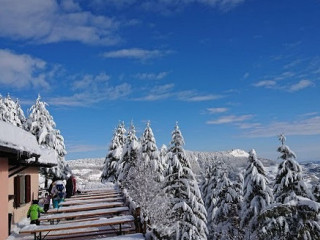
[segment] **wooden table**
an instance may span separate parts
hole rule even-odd
[[[70,223],[54,225],[40,226],[32,224],[27,226],[20,230],[20,234],[25,234],[29,233],[34,234],[34,239],[37,240],[37,239],[41,240],[45,238],[47,236],[42,237],[42,233],[47,232],[62,230],[74,229],[85,228],[104,226],[120,225],[119,226],[119,232],[120,236],[122,234],[122,230],[121,225],[127,223],[134,222],[134,217],[130,215],[125,215],[127,216],[119,216],[111,218],[102,218],[98,220],[95,220],[86,222],[82,222]],[[37,236],[38,232],[40,234]]]
[[[73,206],[56,208],[48,210],[47,213],[59,213],[68,212],[85,211],[97,209],[108,208],[119,207],[123,206],[123,202],[104,202],[102,203],[95,203],[89,204],[77,205]]]
[[[56,214],[44,215],[39,218],[39,221],[43,221],[58,220],[69,218],[85,217],[89,217],[101,215],[115,214],[119,214],[123,212],[129,211],[129,208],[127,207],[114,207],[116,208],[100,209],[88,211],[83,211],[66,213]]]
[[[94,203],[102,202],[106,202],[119,201],[124,199],[121,197],[114,197],[112,198],[106,198],[90,199],[81,199],[70,201],[66,201],[59,203],[60,206],[77,205],[87,204]]]

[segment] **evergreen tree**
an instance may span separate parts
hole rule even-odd
[[[280,157],[283,161],[279,164],[278,171],[275,181],[274,194],[276,203],[267,208],[261,215],[259,221],[261,230],[259,234],[260,239],[304,239],[308,240],[315,239],[320,239],[319,212],[319,203],[313,201],[313,197],[307,188],[303,180],[300,165],[295,161],[296,155],[291,151],[289,147],[284,144],[286,139],[283,135],[280,135],[279,140],[281,141],[281,145],[278,149],[281,155]]]
[[[160,149],[160,161],[165,171],[166,168],[167,170],[167,156],[168,150],[166,145],[164,144],[163,144]]]
[[[214,225],[213,230],[210,235],[210,239],[228,240],[231,239],[243,239],[243,234],[239,226],[240,221],[239,218],[239,212],[241,205],[242,196],[240,195],[241,191],[239,188],[239,185],[233,184],[225,172],[222,177],[219,181],[217,185],[217,199],[216,208],[214,212],[213,223]]]
[[[133,165],[129,170],[125,180],[124,179],[123,184],[128,191],[130,196],[137,204],[141,209],[141,214],[140,216],[142,220],[147,223],[149,229],[151,230],[149,234],[152,239],[165,239],[167,228],[171,221],[167,217],[167,213],[170,211],[167,198],[163,189],[163,182],[159,182],[154,176],[154,172],[149,165],[144,163],[144,159],[139,158],[137,164]]]
[[[101,177],[101,181],[104,182],[108,181],[115,182],[118,180],[118,173],[122,171],[123,170],[119,169],[119,165],[121,158],[123,150],[123,146],[125,142],[125,135],[124,135],[126,131],[124,125],[124,123],[120,123],[116,129],[115,130],[109,148],[104,164],[104,166]]]
[[[45,168],[41,168],[41,173],[45,175],[46,178],[51,178],[54,176],[60,178],[66,178],[67,174],[72,172],[65,160],[66,151],[65,148],[64,139],[61,134],[59,130],[55,128],[56,126],[52,116],[46,108],[47,104],[41,100],[40,94],[37,99],[35,104],[31,107],[29,111],[29,115],[24,125],[25,129],[35,135],[37,139],[39,145],[45,148],[55,149],[58,157],[58,166],[50,169]]]
[[[207,239],[206,212],[197,182],[193,173],[190,167],[190,163],[186,157],[185,152],[183,148],[184,140],[177,124],[172,134],[172,140],[168,155],[168,168],[165,181],[165,189],[170,201],[170,206],[172,210],[169,215],[169,219],[171,220],[171,225],[169,226],[171,239],[187,239],[200,240]]]
[[[275,201],[279,203],[286,203],[292,200],[295,200],[297,195],[298,196],[313,198],[311,194],[304,182],[302,178],[302,170],[300,165],[294,160],[296,157],[295,153],[286,145],[284,143],[286,139],[284,135],[280,134],[279,139],[281,142],[281,146],[278,147],[278,152],[281,154],[280,157],[282,161],[279,166],[275,181],[274,189],[274,193]]]
[[[213,239],[214,229],[214,214],[218,197],[218,193],[217,186],[219,180],[223,175],[224,171],[223,170],[223,163],[219,161],[210,166],[209,166],[202,181],[201,180],[200,188],[202,196],[207,213],[207,223],[208,233],[209,231],[208,239]]]
[[[320,202],[320,185],[318,182],[317,184],[312,186],[312,193],[314,197],[317,202]]]
[[[23,112],[18,101],[18,99],[16,102],[12,100],[9,94],[8,95],[6,98],[2,98],[0,95],[0,120],[7,122],[19,127],[22,127],[25,121],[25,117]]]
[[[139,143],[138,139],[135,134],[135,128],[132,122],[123,148],[123,151],[118,170],[119,170],[118,177],[119,175],[118,180],[121,181],[125,181],[129,171],[131,167],[135,166],[137,163],[141,148],[140,141]]]
[[[250,236],[257,230],[257,220],[260,213],[264,209],[272,203],[273,199],[272,191],[268,186],[268,179],[267,179],[263,164],[257,158],[256,153],[254,149],[252,149],[249,154],[248,163],[245,174],[244,178],[243,195],[243,202],[241,214],[241,227],[247,229],[246,234]]]
[[[144,161],[143,165],[144,164],[149,165],[154,172],[155,176],[156,179],[161,180],[163,177],[164,166],[162,164],[154,135],[150,125],[150,122],[147,122],[147,125],[144,131],[143,135],[141,139],[141,157]]]

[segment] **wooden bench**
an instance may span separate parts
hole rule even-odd
[[[67,201],[70,201],[82,199],[92,199],[101,198],[116,197],[122,196],[122,194],[118,193],[114,194],[108,194],[98,195],[90,196],[92,195],[84,196],[80,196],[68,198],[64,199]]]
[[[118,207],[123,206],[124,203],[122,202],[104,202],[102,203],[95,203],[89,204],[77,205],[73,206],[56,208],[48,210],[47,213],[59,213],[68,212],[85,211],[97,209],[108,208]]]
[[[114,234],[115,232],[119,232],[119,227],[120,226],[117,225],[113,226],[108,226],[98,227],[84,228],[74,229],[70,230],[70,229],[66,230],[54,231],[50,232],[46,237],[48,239],[63,239],[67,238],[78,239],[78,238],[83,239],[90,239],[94,236],[99,236],[107,234]],[[123,234],[128,233],[135,233],[135,228],[131,226],[133,225],[131,224],[123,224],[122,227],[122,232]]]
[[[96,216],[101,215],[116,214],[120,214],[120,213],[129,211],[129,208],[127,207],[114,207],[116,208],[100,209],[88,211],[84,211],[65,213],[55,214],[45,215],[40,217],[39,220],[40,221],[45,221],[58,220],[71,218],[88,217]]]
[[[27,226],[20,230],[21,235],[22,234],[34,234],[34,239],[36,240],[40,240],[44,239],[49,232],[72,229],[86,228],[97,227],[108,226],[119,225],[119,229],[118,234],[121,235],[122,233],[122,225],[127,223],[131,223],[134,222],[134,217],[130,215],[126,215],[124,216],[118,216],[110,218],[102,218],[98,220],[96,220],[85,222],[68,223],[64,224],[40,226],[36,225],[31,225]],[[42,238],[42,233],[44,233],[47,232],[47,234],[43,237]]]
[[[118,188],[98,188],[94,189],[87,189],[81,190],[81,193],[87,193],[98,192],[102,192],[117,191],[122,191]]]
[[[111,192],[101,192],[97,193],[99,192],[93,193],[82,193],[71,196],[71,198],[73,198],[79,196],[91,196],[100,195],[115,194],[121,194],[121,192],[119,191],[111,191],[113,192],[109,191]]]
[[[84,199],[82,200],[80,199],[72,201],[66,201],[59,203],[60,206],[77,205],[87,204],[91,203],[104,202],[109,202],[123,200],[123,198],[121,197],[115,197],[111,198],[106,198],[90,199]]]
[[[110,237],[104,238],[100,238],[100,240],[145,240],[145,238],[142,233],[134,233],[136,234],[131,234],[119,236]]]

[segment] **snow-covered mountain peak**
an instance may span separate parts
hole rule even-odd
[[[231,150],[231,152],[229,154],[235,157],[243,157],[248,158],[249,156],[248,152],[245,151],[240,149],[233,149],[235,150]]]

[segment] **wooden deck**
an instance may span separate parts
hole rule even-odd
[[[21,236],[28,234],[32,234],[35,240],[48,239],[96,239],[115,240],[119,239],[130,240],[140,240],[145,239],[142,234],[136,234],[136,231],[134,223],[134,217],[129,212],[129,208],[124,205],[122,193],[117,190],[107,190],[104,192],[100,190],[98,191],[88,191],[84,194],[78,195],[60,204],[62,206],[57,209],[49,209],[48,214],[42,215],[39,219],[42,225],[29,225],[20,230]],[[120,238],[114,237],[121,234]]]

